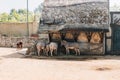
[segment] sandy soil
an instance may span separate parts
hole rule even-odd
[[[24,58],[24,55],[20,54],[25,52],[25,49],[18,51],[16,49],[6,48],[0,48],[0,80],[120,80],[120,56],[106,56],[99,59],[93,59],[93,58],[86,60],[59,60],[51,59],[53,60],[43,59],[38,59]],[[80,58],[82,58],[81,56]]]

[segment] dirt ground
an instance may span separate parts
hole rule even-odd
[[[25,53],[25,49],[19,51],[13,48],[0,48],[0,80],[120,80],[120,56],[99,56],[101,57],[94,56],[94,58],[91,56],[79,56],[79,59],[75,60],[69,59],[70,60],[52,59],[42,59],[24,58],[26,57],[22,54],[19,53]]]

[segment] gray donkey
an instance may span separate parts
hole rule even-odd
[[[69,54],[70,50],[71,49],[75,50],[76,55],[80,55],[80,49],[79,45],[80,47],[79,43],[75,42],[68,42],[64,40],[62,41],[61,42],[61,46],[64,46],[66,49],[66,55]]]

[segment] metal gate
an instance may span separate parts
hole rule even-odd
[[[112,36],[112,44],[113,42],[112,46],[112,50],[115,51],[120,51],[120,25],[119,27],[115,26],[112,28],[112,33],[113,31]]]
[[[120,12],[111,12],[111,21],[112,35],[112,50],[114,53],[115,54],[120,54]]]

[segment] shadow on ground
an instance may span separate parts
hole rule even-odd
[[[20,53],[14,53],[7,55],[1,57],[8,58],[15,58],[28,59],[34,59],[47,60],[57,60],[70,61],[82,61],[95,60],[111,60],[109,59],[114,60],[120,60],[120,56],[116,55],[112,55],[98,56],[86,55],[74,56],[76,55],[71,55],[57,56],[50,57],[49,55],[49,57],[45,56],[39,56],[41,57],[35,56],[26,56]]]
[[[8,58],[22,58],[26,57],[22,54],[18,53],[14,53],[7,55],[1,57]]]

